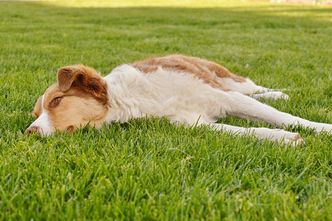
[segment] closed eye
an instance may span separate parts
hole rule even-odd
[[[60,103],[63,97],[64,96],[60,97],[57,97],[52,100],[49,104],[49,106],[48,104],[49,108],[53,108],[57,107]]]

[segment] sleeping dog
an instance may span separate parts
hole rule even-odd
[[[146,117],[166,117],[173,123],[177,123],[193,126],[206,125],[213,129],[243,135],[253,135],[259,139],[267,139],[288,144],[298,145],[304,142],[299,134],[280,129],[260,128],[246,128],[217,123],[218,119],[227,115],[248,119],[263,121],[280,128],[295,125],[311,128],[318,133],[323,131],[332,134],[332,124],[327,124],[309,121],[278,110],[256,100],[261,98],[276,99],[288,99],[287,95],[282,92],[259,86],[249,79],[232,73],[224,67],[216,63],[204,59],[179,55],[171,55],[169,56],[152,58],[116,67],[109,75],[103,77],[92,68],[82,65],[71,65],[59,69],[57,75],[57,83],[51,85],[37,101],[32,114],[37,118],[27,129],[27,133],[36,132],[43,136],[51,135],[55,131],[73,131],[78,128],[88,125],[98,128],[104,123],[121,122],[126,122],[131,119]]]

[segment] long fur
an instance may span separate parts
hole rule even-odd
[[[37,132],[43,135],[49,135],[56,130],[71,131],[84,125],[89,124],[95,127],[100,127],[103,123],[126,122],[131,119],[146,117],[167,117],[171,122],[189,125],[206,125],[214,129],[244,135],[251,134],[260,139],[266,139],[295,145],[304,144],[303,140],[299,134],[280,129],[258,128],[246,128],[216,123],[217,119],[229,115],[236,116],[242,118],[263,121],[280,128],[292,125],[297,125],[314,129],[318,133],[323,131],[332,134],[332,125],[310,121],[279,111],[272,107],[262,103],[257,100],[261,98],[278,99],[288,99],[287,95],[282,92],[259,86],[247,78],[235,75],[225,68],[213,62],[198,58],[188,57],[181,55],[174,55],[158,58],[154,58],[120,66],[114,69],[110,74],[103,78],[93,69],[82,65],[67,66],[58,71],[58,83],[51,86],[37,102],[34,109],[34,113],[37,119],[28,127],[27,132]]]

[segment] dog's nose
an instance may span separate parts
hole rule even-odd
[[[35,126],[30,126],[32,127],[27,128],[25,132],[25,133],[29,135],[33,133],[39,133],[39,127]]]

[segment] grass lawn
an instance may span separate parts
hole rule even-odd
[[[265,101],[274,107],[311,120],[332,123],[332,8],[313,6],[275,6],[264,3],[247,4],[212,1],[204,9],[202,1],[188,1],[177,7],[168,7],[164,1],[155,1],[155,7],[135,7],[134,1],[122,1],[119,9],[103,0],[101,7],[93,8],[85,2],[60,3],[0,2],[0,220],[103,220],[107,219],[132,220],[332,220],[332,137],[326,134],[316,135],[310,130],[301,128],[287,128],[294,131],[299,130],[306,141],[306,146],[301,148],[291,148],[249,137],[242,138],[202,128],[193,129],[173,126],[165,119],[142,119],[123,124],[106,125],[100,130],[85,128],[71,135],[58,133],[51,137],[25,136],[23,132],[33,119],[30,113],[35,101],[51,83],[55,82],[57,69],[64,65],[81,63],[92,66],[105,75],[118,65],[151,56],[179,53],[207,58],[219,62],[235,72],[249,77],[259,84],[273,88],[287,88],[291,99],[287,101]],[[245,126],[269,126],[263,123],[227,118],[219,121],[231,124]]]

